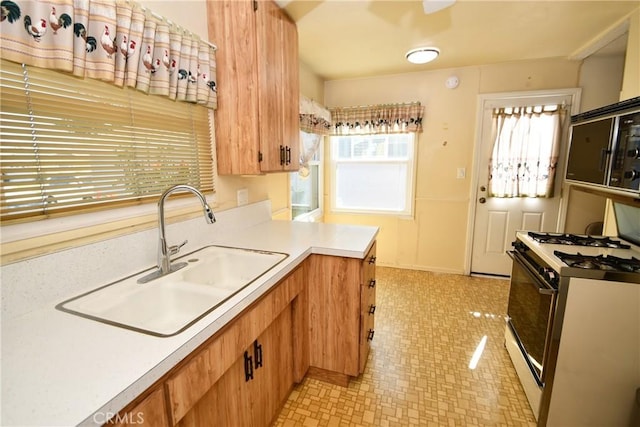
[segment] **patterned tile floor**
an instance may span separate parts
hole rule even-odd
[[[535,426],[535,420],[504,346],[504,324],[508,294],[508,281],[503,280],[377,267],[377,304],[375,334],[365,373],[346,388],[307,378],[294,389],[274,425],[279,427],[298,426],[488,426]],[[470,359],[484,336],[487,344],[474,370],[469,367]]]

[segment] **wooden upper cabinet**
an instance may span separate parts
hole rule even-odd
[[[218,108],[215,112],[215,130],[218,173],[222,175],[235,174],[254,174],[292,170],[297,170],[299,166],[299,86],[297,29],[295,23],[271,0],[207,0],[209,39],[216,43]]]

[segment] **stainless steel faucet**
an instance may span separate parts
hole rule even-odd
[[[208,224],[213,224],[216,220],[213,212],[202,193],[194,187],[187,185],[175,185],[166,190],[160,197],[158,204],[158,221],[159,233],[158,256],[157,270],[148,275],[138,279],[138,283],[145,283],[180,269],[186,266],[186,262],[171,264],[171,256],[178,253],[183,246],[189,241],[186,240],[178,245],[167,246],[165,226],[164,204],[169,195],[175,192],[182,191],[189,191],[199,198],[203,207],[205,218]]]

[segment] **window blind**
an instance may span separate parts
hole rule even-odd
[[[18,64],[2,60],[0,72],[0,160],[1,182],[0,217],[2,221],[27,218],[34,219],[60,212],[69,213],[153,201],[167,188],[175,184],[190,184],[204,192],[214,192],[214,180],[209,111],[200,106],[149,95],[129,88],[119,88],[107,83],[89,79],[80,79],[62,73]]]

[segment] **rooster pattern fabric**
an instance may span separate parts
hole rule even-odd
[[[197,103],[212,109],[217,107],[215,52],[210,45],[185,29],[133,2],[117,0],[77,0],[17,1],[1,0],[0,5],[0,52],[2,57],[14,62],[71,73],[79,77],[103,80],[118,86],[129,86],[150,94],[163,96],[176,100]]]

